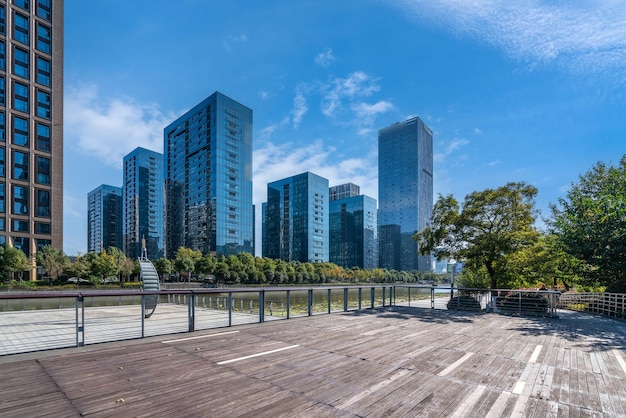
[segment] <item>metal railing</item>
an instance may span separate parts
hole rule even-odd
[[[207,289],[151,291],[67,292],[44,292],[0,293],[0,327],[4,330],[0,337],[0,355],[59,348],[177,333],[224,327],[338,312],[388,306],[393,303],[394,289],[392,285],[296,288],[269,288]],[[152,317],[145,318],[146,299],[159,297],[157,309]]]
[[[626,294],[620,293],[584,293],[568,292],[561,295],[559,301],[559,308],[564,309],[599,314],[606,316],[626,319]]]

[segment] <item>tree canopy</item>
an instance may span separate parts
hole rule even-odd
[[[604,286],[616,281],[626,279],[626,156],[623,156],[617,166],[609,166],[599,161],[592,169],[580,176],[578,182],[573,184],[564,198],[560,198],[557,204],[551,206],[552,217],[549,221],[549,225],[565,252],[581,261],[578,273],[584,278],[586,283]]]
[[[505,184],[495,189],[488,189],[466,195],[462,208],[452,195],[444,196],[440,195],[433,208],[431,226],[417,233],[414,237],[422,254],[433,254],[465,261],[466,269],[477,273],[484,269],[488,275],[492,289],[508,285],[506,270],[508,256],[533,244],[540,236],[534,226],[535,217],[534,200],[538,190],[534,187],[522,182]]]

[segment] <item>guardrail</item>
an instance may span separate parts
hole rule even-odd
[[[171,290],[161,291],[53,292],[0,293],[0,326],[3,331],[0,335],[0,355],[48,349],[61,348],[113,341],[231,326],[336,312],[371,308],[392,305],[396,297],[394,285],[294,288],[258,288]],[[146,299],[155,296],[159,297],[159,303],[153,316],[145,318]]]
[[[570,293],[563,293],[560,297],[559,304],[559,308],[564,309],[586,312],[600,314],[606,316],[626,319],[626,294],[620,293],[578,293],[572,292]]]

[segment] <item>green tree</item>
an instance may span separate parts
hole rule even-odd
[[[460,211],[458,202],[450,195],[444,197],[440,195],[433,209],[432,224],[414,236],[422,254],[436,253],[440,256],[452,257],[466,262],[465,268],[478,272],[484,268],[489,278],[491,288],[495,290],[499,286],[507,286],[506,266],[507,256],[534,243],[539,236],[533,225],[535,220],[534,199],[538,190],[534,187],[521,182],[519,183],[508,183],[504,186],[494,189],[488,189],[467,195]]]
[[[69,259],[62,250],[58,250],[49,245],[46,245],[39,250],[36,254],[36,259],[37,265],[43,267],[47,275],[52,278],[57,279],[66,266],[69,264]]]
[[[173,269],[172,263],[169,259],[162,257],[158,259],[157,259],[155,263],[155,267],[158,273],[161,278],[161,280],[164,280],[165,276],[169,276],[172,273]]]
[[[14,273],[19,273],[19,280],[22,281],[23,277],[23,272],[32,270],[34,267],[32,263],[22,251],[13,247],[4,246],[0,246],[0,273],[4,276],[12,277]]]
[[[128,281],[128,277],[132,272],[132,268],[127,264],[127,258],[125,254],[121,250],[116,247],[111,246],[107,248],[106,253],[114,259],[116,267],[117,272],[115,274],[120,279],[122,278],[119,276],[126,274]],[[130,266],[132,265],[132,259],[131,259]]]
[[[618,166],[608,166],[600,161],[586,173],[580,176],[578,183],[573,184],[564,198],[560,198],[557,204],[551,206],[552,217],[548,222],[551,230],[557,237],[564,251],[570,255],[581,261],[578,272],[587,285],[607,285],[614,281],[626,279],[626,155],[621,158]]]
[[[94,257],[90,255],[91,263],[90,270],[93,275],[103,280],[107,277],[117,276],[119,272],[118,264],[116,258],[112,255],[108,254],[105,249]]]

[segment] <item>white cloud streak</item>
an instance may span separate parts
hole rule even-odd
[[[65,117],[64,124],[65,141],[68,146],[75,148],[88,155],[94,156],[110,165],[121,168],[124,156],[137,147],[141,147],[163,153],[163,128],[175,118],[170,114],[163,114],[155,104],[140,104],[129,98],[110,98],[100,97],[96,85],[80,89],[68,89],[65,98]]]
[[[325,68],[327,68],[335,59],[334,55],[333,54],[332,49],[327,47],[314,58],[314,63]]]
[[[626,81],[626,2],[611,0],[586,1],[582,0],[562,1],[532,0],[397,0],[397,4],[406,12],[422,20],[435,21],[445,28],[460,34],[467,34],[501,49],[514,58],[532,65],[553,62],[572,72],[582,74],[599,75],[622,84]]]

